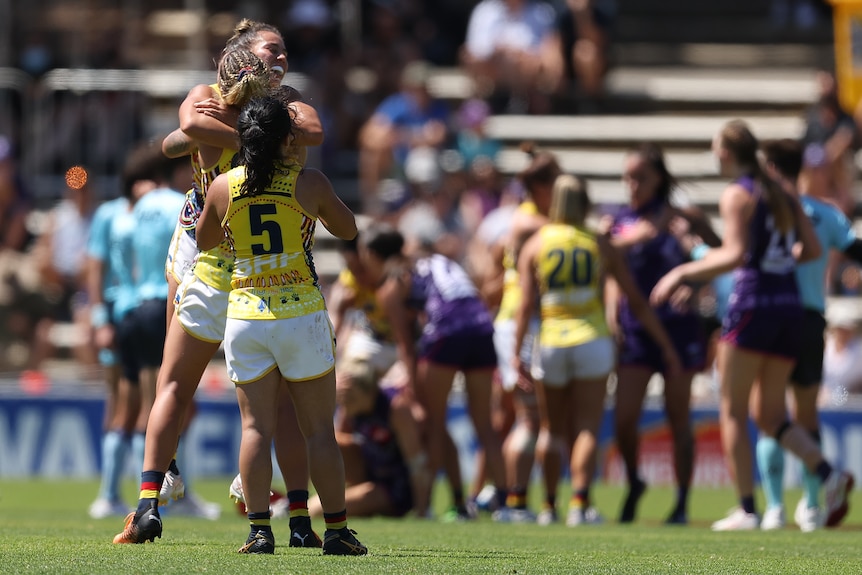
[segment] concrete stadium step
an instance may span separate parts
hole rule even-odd
[[[767,44],[721,43],[705,42],[702,38],[695,42],[639,41],[616,42],[611,47],[611,61],[621,66],[694,66],[708,68],[733,67],[737,69],[754,68],[818,68],[831,69],[834,64],[834,49],[831,41],[819,43],[804,42],[786,43],[774,42]]]
[[[800,137],[804,130],[804,119],[798,115],[773,115],[743,116],[722,114],[708,115],[678,115],[632,116],[615,115],[603,116],[548,116],[500,115],[489,118],[487,128],[488,134],[505,142],[535,141],[541,145],[555,144],[604,146],[615,145],[628,145],[649,141],[664,144],[673,144],[708,148],[714,136],[727,121],[741,119],[747,122],[757,137],[762,140]]]
[[[592,148],[577,149],[554,147],[546,147],[556,155],[565,171],[587,177],[620,177],[627,149],[604,150]],[[665,155],[669,170],[678,178],[700,178],[717,175],[716,161],[709,150],[681,150],[675,151],[665,150]],[[505,174],[516,174],[528,165],[528,157],[515,147],[502,150],[497,160],[497,167]]]
[[[614,70],[607,77],[608,92],[617,97],[639,97],[669,104],[688,102],[699,104],[723,103],[731,107],[756,104],[767,105],[771,107],[793,106],[804,107],[814,102],[817,96],[814,68],[777,69],[763,68],[742,69],[726,68],[700,69],[696,68],[650,67],[646,68],[627,67]]]
[[[694,61],[691,66],[678,67],[666,66],[617,66],[609,71],[606,83],[606,99],[611,100],[640,100],[668,105],[687,103],[709,106],[725,103],[729,109],[741,106],[804,107],[816,98],[815,66],[799,63],[794,67],[781,69],[768,65],[740,68],[739,62],[752,58],[751,50],[742,48],[734,55],[733,47],[724,47],[725,65],[702,68],[700,62]],[[475,86],[473,80],[464,70],[455,68],[436,68],[429,79],[429,89],[435,96],[455,102],[473,97]],[[702,45],[699,49],[707,53],[699,57],[698,47],[691,46],[687,58],[714,61],[712,51]],[[675,50],[685,50],[676,45]]]

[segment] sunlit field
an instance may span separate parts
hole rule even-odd
[[[319,550],[289,548],[287,520],[274,521],[277,549],[274,556],[248,556],[235,553],[248,534],[247,523],[226,496],[230,478],[194,482],[196,490],[203,498],[224,504],[219,521],[171,517],[169,507],[164,513],[164,536],[151,545],[111,545],[111,539],[122,527],[122,518],[91,520],[86,512],[97,491],[98,483],[30,480],[0,481],[0,555],[4,573],[103,573],[107,574],[260,573],[300,574],[459,573],[528,574],[555,573],[654,574],[662,573],[855,574],[860,570],[859,539],[862,534],[862,501],[857,492],[846,523],[839,529],[803,534],[793,525],[776,532],[711,533],[708,525],[735,504],[731,490],[694,490],[690,510],[690,527],[667,527],[661,524],[674,499],[671,488],[651,488],[642,500],[638,521],[634,525],[620,526],[614,521],[623,492],[619,487],[598,486],[595,491],[595,504],[608,520],[604,525],[569,528],[562,524],[548,526],[494,523],[486,513],[472,522],[454,523],[415,519],[350,519],[350,525],[370,550],[367,557],[324,557]],[[449,504],[447,492],[438,488],[434,505],[439,517]],[[791,490],[786,498],[790,517],[800,494]],[[123,490],[130,502],[137,488],[129,480]],[[569,494],[561,488],[560,501],[563,508]],[[322,533],[322,520],[315,520],[315,529]]]

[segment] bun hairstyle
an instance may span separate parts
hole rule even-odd
[[[528,155],[530,159],[529,164],[518,174],[518,178],[521,182],[528,192],[532,193],[536,186],[543,184],[550,186],[562,172],[557,159],[555,155],[548,151],[539,149],[534,142],[522,142],[520,146],[521,151]]]
[[[238,118],[237,127],[241,143],[239,154],[239,164],[246,166],[246,178],[242,185],[241,194],[254,196],[262,194],[269,185],[282,158],[282,146],[287,138],[293,135],[293,123],[291,113],[277,96],[267,96],[254,98],[244,106]]]
[[[762,190],[777,230],[783,233],[791,231],[795,225],[794,213],[786,195],[778,183],[767,176],[761,165],[757,154],[759,146],[758,141],[745,122],[738,120],[733,120],[724,125],[719,135],[721,147],[727,150],[733,157],[742,173],[749,175],[759,184]]]
[[[248,49],[242,48],[236,48],[223,53],[218,69],[218,86],[223,101],[229,105],[241,106],[254,97],[266,95],[270,90],[270,78],[268,69],[264,62]]]
[[[269,24],[252,20],[246,18],[241,20],[235,27],[233,34],[227,41],[222,54],[237,48],[242,48],[250,50],[255,40],[261,32],[271,32],[281,37],[281,33],[278,28]]]
[[[549,217],[550,221],[580,227],[584,225],[591,206],[587,182],[581,177],[566,174],[562,174],[555,180],[552,190],[552,196]]]
[[[373,226],[363,232],[359,239],[360,243],[377,256],[384,261],[394,257],[401,256],[405,241],[404,236],[394,227],[388,224],[382,223]]]

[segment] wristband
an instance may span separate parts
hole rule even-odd
[[[109,320],[107,307],[104,304],[100,303],[99,304],[95,304],[91,307],[90,316],[90,323],[93,328],[100,328],[108,324]]]
[[[690,256],[692,260],[702,260],[710,249],[710,248],[707,244],[703,243],[694,247],[690,252]]]

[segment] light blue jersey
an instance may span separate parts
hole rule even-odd
[[[185,200],[185,195],[168,188],[159,188],[144,195],[134,206],[133,217],[138,232],[134,236],[132,242],[132,255],[135,267],[135,282],[138,300],[142,301],[152,299],[166,299],[168,294],[168,286],[165,276],[165,260],[176,224],[177,215],[183,207]]]
[[[87,256],[103,264],[103,275],[102,298],[106,303],[112,303],[116,300],[118,288],[118,280],[111,265],[109,256],[110,242],[110,231],[113,220],[117,215],[128,211],[128,201],[124,196],[102,203],[95,212],[92,220],[87,247]]]
[[[116,297],[114,301],[114,322],[119,323],[127,313],[136,307],[138,303],[135,287],[135,266],[132,251],[133,239],[137,231],[135,221],[131,210],[128,206],[125,210],[119,211],[113,217],[109,232],[109,250],[108,255],[112,271],[117,281]]]
[[[804,211],[811,221],[821,246],[823,253],[816,259],[796,266],[796,276],[801,302],[804,308],[824,313],[825,309],[825,276],[830,250],[844,251],[856,239],[856,235],[849,220],[838,208],[831,204],[806,196],[801,196],[800,200]]]
[[[734,281],[733,272],[728,272],[715,277],[711,282],[711,286],[713,290],[716,303],[716,307],[715,316],[719,321],[723,321],[727,313],[729,299],[734,287]],[[711,248],[705,244],[700,244],[692,250],[690,256],[692,260],[701,260]]]

